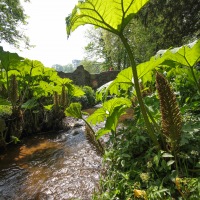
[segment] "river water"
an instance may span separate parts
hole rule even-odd
[[[98,183],[100,175],[102,159],[91,145],[86,139],[84,133],[84,126],[78,126],[80,127],[75,127],[66,132],[42,134],[29,136],[29,137],[22,140],[21,144],[9,146],[5,154],[0,155],[0,200],[58,200],[71,199],[90,200],[94,191],[98,189]]]

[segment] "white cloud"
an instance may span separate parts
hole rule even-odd
[[[26,12],[30,17],[28,21],[29,23],[27,27],[27,35],[29,36],[31,44],[35,45],[35,48],[28,50],[23,50],[20,52],[7,45],[3,45],[5,50],[15,51],[19,53],[19,55],[32,59],[39,60],[46,66],[51,66],[54,64],[61,64],[63,65],[71,62],[72,59],[82,59],[84,56],[84,46],[86,46],[86,41],[84,37],[84,33],[87,27],[80,27],[75,31],[71,35],[68,40],[67,37],[66,30],[65,19],[72,10],[77,2],[77,0],[31,0],[31,3],[23,3],[24,8]]]

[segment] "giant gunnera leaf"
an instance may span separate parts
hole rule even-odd
[[[105,127],[100,129],[96,134],[97,138],[98,139],[105,134],[109,132],[114,131],[115,133],[118,123],[119,119],[122,114],[124,114],[127,109],[127,108],[131,107],[131,102],[129,99],[125,98],[116,98],[112,99],[103,103],[102,107],[97,110],[91,115],[87,118],[87,122],[93,124],[99,123],[105,121]]]
[[[95,25],[96,27],[100,27],[107,30],[112,32],[118,35],[122,32],[126,26],[137,12],[150,0],[82,0],[78,2],[78,3],[75,7],[72,12],[66,19],[67,29],[67,33],[69,37],[70,33],[80,26],[82,25],[89,24]]]
[[[155,56],[151,57],[149,61],[141,63],[142,64],[137,65],[137,70],[138,78],[141,79],[143,84],[152,80],[152,71],[158,68],[159,66],[166,65],[170,68],[172,68],[178,65],[178,66],[184,65],[188,67],[194,67],[196,63],[200,62],[200,40],[195,40],[194,42],[184,45],[183,46],[165,50],[160,50],[157,52]],[[134,83],[133,78],[132,71],[131,67],[130,67],[123,70],[118,74],[116,79],[105,88],[103,85],[98,91],[99,95],[99,97],[103,98],[101,93],[105,93],[105,94],[109,93],[113,95],[114,94],[119,96],[120,94],[120,89],[121,89],[126,92],[132,87],[134,87]],[[190,79],[189,75],[187,78]],[[177,65],[174,65],[174,63],[177,64]]]

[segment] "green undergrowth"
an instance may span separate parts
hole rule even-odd
[[[5,100],[0,97],[0,117],[3,116],[7,115],[11,115],[12,111],[11,103],[9,101]]]
[[[148,135],[143,128],[142,124],[138,125],[133,122],[129,122],[129,125],[125,128],[121,129],[117,134],[117,138],[114,146],[112,145],[106,150],[104,157],[104,167],[100,183],[100,191],[94,195],[93,200],[109,200],[114,199],[125,200],[140,199],[157,200],[161,199],[170,200],[196,200],[200,199],[200,170],[199,172],[200,164],[199,156],[200,148],[199,146],[200,142],[200,136],[199,134],[200,130],[199,115],[188,115],[184,117],[186,122],[183,128],[183,132],[179,152],[176,159],[171,154],[161,150],[157,150],[152,143]],[[109,143],[113,144],[112,138]]]
[[[12,110],[11,106],[5,105],[0,105],[0,117],[6,115],[11,115],[12,111]]]

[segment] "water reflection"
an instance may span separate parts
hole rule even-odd
[[[7,153],[0,156],[0,200],[9,199],[15,200],[52,199],[58,200],[65,199],[74,199],[89,200],[95,188],[97,188],[100,173],[101,159],[85,138],[84,133],[84,127],[80,127],[64,133],[34,136],[25,141],[22,145],[8,149]]]

